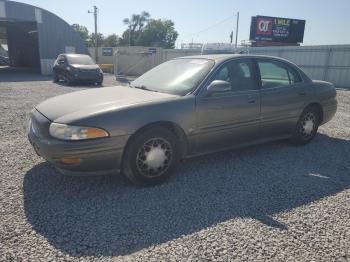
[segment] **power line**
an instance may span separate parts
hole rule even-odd
[[[224,23],[236,16],[236,14],[234,15],[232,15],[214,24],[213,24],[210,26],[195,33],[186,35],[185,36],[180,39],[183,40],[184,40],[196,35],[203,33],[212,29],[213,28],[214,28],[219,25]]]

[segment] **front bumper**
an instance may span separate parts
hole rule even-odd
[[[32,127],[28,128],[28,138],[36,153],[55,166],[62,173],[70,175],[101,175],[119,172],[121,166],[123,150],[129,137],[129,136],[110,137],[91,140],[79,141],[66,141],[55,139],[48,134],[48,128],[51,122],[38,112],[39,111],[34,110],[32,118],[32,122],[36,121],[39,128],[35,131]],[[74,158],[81,158],[80,164],[64,164],[62,161],[63,158]]]
[[[103,74],[101,73],[94,73],[96,72],[88,73],[76,71],[77,72],[73,71],[69,73],[69,77],[71,81],[82,82],[103,82]]]
[[[328,100],[327,103],[323,103],[323,118],[322,125],[328,122],[333,118],[337,111],[337,104],[338,104],[336,99],[330,99],[332,100]]]

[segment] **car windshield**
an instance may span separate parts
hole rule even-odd
[[[147,72],[132,82],[131,86],[148,90],[178,95],[185,95],[194,90],[210,71],[214,64],[213,60],[203,59],[197,59],[183,58],[179,59],[171,60],[160,65]]]
[[[95,63],[90,57],[86,55],[82,56],[81,55],[77,55],[75,56],[67,56],[68,63],[70,64],[87,65],[94,65]]]

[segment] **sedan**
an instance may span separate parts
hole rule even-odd
[[[69,85],[79,82],[86,82],[93,83],[98,85],[102,85],[103,81],[103,73],[99,66],[94,62],[90,56],[82,54],[60,54],[56,60],[53,67],[53,82],[65,81]]]
[[[282,139],[290,139],[294,144],[305,145],[315,137],[319,126],[331,120],[337,109],[336,91],[333,84],[327,82],[311,80],[302,70],[292,63],[275,57],[244,55],[205,55],[174,59],[159,65],[138,78],[128,86],[122,86],[80,91],[52,98],[38,105],[32,110],[28,131],[28,137],[36,152],[63,173],[73,175],[91,175],[116,173],[121,172],[132,182],[145,185],[160,183],[169,177],[182,158]]]

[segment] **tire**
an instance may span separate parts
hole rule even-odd
[[[64,80],[65,78],[66,85],[68,86],[72,86],[74,83],[69,76],[69,75],[66,74]]]
[[[100,86],[101,87],[103,83],[103,81],[98,81],[94,83],[96,86]]]
[[[53,82],[55,83],[59,82],[59,78],[57,74],[55,73],[53,73]]]
[[[155,185],[163,182],[171,175],[178,163],[179,159],[179,152],[180,152],[176,136],[172,132],[165,128],[161,127],[150,127],[135,135],[126,147],[123,159],[122,170],[123,174],[133,183],[139,185]]]
[[[320,123],[320,116],[319,111],[317,108],[310,106],[305,109],[300,117],[296,126],[292,134],[292,136],[291,140],[293,144],[300,145],[305,145],[312,141],[317,133],[318,128]]]
[[[102,86],[103,84],[103,77],[101,77],[97,82],[98,87],[99,86]]]

